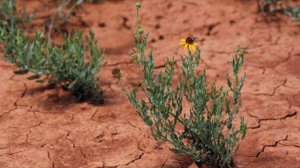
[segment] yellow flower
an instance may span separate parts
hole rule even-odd
[[[197,47],[197,43],[195,41],[195,37],[189,36],[185,39],[181,39],[179,45],[180,46],[184,46],[184,49],[186,49],[193,52],[195,51]]]

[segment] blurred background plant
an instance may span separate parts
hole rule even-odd
[[[3,26],[4,23],[11,25],[10,29],[12,29],[21,24],[24,23],[31,21],[31,19],[33,15],[33,13],[30,13],[26,12],[25,8],[22,8],[22,10],[17,10],[16,5],[16,0],[1,0],[0,3],[0,22]]]
[[[287,3],[282,0],[261,0],[263,1],[259,1],[259,5],[260,11],[261,11],[266,14],[275,14],[277,13],[286,15],[292,18],[293,21],[299,21],[300,19],[300,5],[293,6],[287,5]]]
[[[48,32],[48,38],[50,41],[52,31],[67,33],[69,33],[68,32],[65,27],[71,20],[71,17],[75,15],[76,15],[75,11],[81,4],[85,2],[90,3],[98,3],[102,0],[62,0],[55,6],[58,6],[55,11],[54,15],[49,17],[46,22],[45,25],[45,27]],[[86,23],[85,21],[81,19],[82,24],[85,25]]]
[[[188,54],[182,57],[182,67],[178,83],[174,83],[173,77],[174,73],[174,60],[167,60],[164,66],[164,71],[155,72],[155,67],[153,59],[152,50],[147,57],[146,54],[148,34],[145,34],[143,29],[139,22],[139,10],[142,3],[136,3],[138,24],[134,35],[135,47],[132,57],[139,66],[143,75],[142,90],[147,99],[139,99],[135,91],[127,92],[121,80],[122,75],[119,69],[113,69],[113,76],[119,80],[130,101],[137,110],[144,121],[150,128],[155,139],[170,143],[172,146],[171,150],[179,154],[188,155],[196,162],[199,167],[204,164],[215,167],[229,167],[233,166],[233,157],[236,153],[239,141],[245,137],[247,127],[243,117],[237,118],[241,104],[240,98],[245,76],[240,78],[238,74],[241,67],[244,61],[245,50],[239,48],[233,57],[233,82],[228,74],[227,78],[228,90],[223,87],[218,87],[214,84],[210,85],[207,83],[205,70],[198,76],[195,72],[196,67],[200,64],[200,51],[197,46],[195,53],[188,48]],[[190,104],[189,112],[185,112],[184,103]]]
[[[11,63],[14,63],[19,69],[15,74],[25,74],[30,72],[32,75],[27,78],[30,80],[35,80],[41,83],[48,81],[48,85],[60,85],[65,89],[73,92],[79,100],[90,98],[97,103],[103,103],[103,91],[98,86],[98,79],[96,76],[102,65],[103,53],[94,39],[94,35],[91,31],[88,36],[84,40],[82,33],[77,32],[73,35],[65,35],[63,44],[61,46],[57,46],[50,42],[49,41],[42,32],[38,32],[32,40],[25,36],[21,29],[17,26],[19,22],[23,21],[23,16],[18,17],[15,0],[6,0],[1,2],[0,14],[0,18],[4,18],[0,23],[0,36],[1,48],[4,53],[4,58]]]

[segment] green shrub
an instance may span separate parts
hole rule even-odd
[[[233,58],[233,82],[228,75],[227,80],[229,91],[223,87],[217,87],[216,84],[208,85],[207,83],[205,70],[199,75],[195,75],[195,68],[200,64],[200,51],[197,46],[195,53],[188,47],[188,54],[182,57],[182,65],[181,74],[175,85],[173,78],[174,72],[174,60],[169,60],[165,63],[164,70],[157,74],[155,71],[152,53],[151,51],[147,57],[145,53],[148,35],[144,33],[142,26],[138,24],[134,37],[135,41],[135,49],[133,54],[133,58],[140,67],[144,78],[142,86],[142,89],[148,99],[139,99],[134,90],[127,94],[130,101],[137,110],[144,121],[151,129],[154,137],[158,140],[166,141],[172,145],[171,150],[179,154],[189,155],[198,165],[205,164],[216,167],[231,167],[233,163],[232,159],[235,154],[238,147],[238,142],[245,137],[247,125],[242,117],[238,120],[238,114],[241,103],[240,98],[245,76],[239,78],[238,73],[244,61],[245,50],[238,49]],[[189,113],[184,113],[183,106],[184,101],[191,105]],[[114,69],[113,74],[118,80],[122,76],[120,71]],[[235,121],[239,121],[239,126],[237,127],[232,123]],[[137,14],[141,5],[137,3]],[[187,38],[187,42],[194,38]]]
[[[75,35],[69,35],[64,38],[64,43],[60,46],[56,46],[53,44],[48,42],[43,33],[37,33],[34,39],[32,40],[25,36],[19,28],[14,23],[5,20],[0,22],[0,42],[2,42],[2,49],[4,52],[4,57],[10,62],[15,64],[20,69],[14,73],[19,74],[25,74],[29,72],[34,74],[27,78],[30,80],[35,80],[38,82],[48,82],[49,85],[61,85],[65,89],[72,91],[78,99],[90,98],[98,103],[103,103],[103,94],[102,90],[98,88],[98,78],[96,76],[100,69],[103,56],[102,50],[98,48],[97,43],[94,39],[94,35],[91,31],[88,37],[84,40],[81,33],[75,33]],[[10,3],[14,1],[6,1]],[[14,7],[10,9],[15,9]]]
[[[1,0],[0,3],[0,19],[2,23],[4,21],[9,22],[10,25],[15,25],[18,23],[28,21],[31,19],[32,15],[33,14],[28,14],[24,9],[20,12],[18,13],[17,9],[15,3],[16,5],[16,0]]]
[[[300,5],[296,6],[286,6],[282,0],[264,0],[260,2],[260,10],[265,13],[268,14],[275,14],[277,13],[286,15],[292,18],[292,20],[297,21],[299,21],[300,19]]]

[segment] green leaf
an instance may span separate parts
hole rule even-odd
[[[227,84],[230,89],[232,89],[232,85],[229,75],[227,73]]]
[[[47,82],[44,80],[36,80],[36,82],[41,83]]]
[[[26,74],[30,71],[27,69],[21,69],[17,71],[14,71],[14,73],[20,75]]]
[[[35,80],[40,78],[42,76],[38,74],[35,74],[26,78],[30,80]]]

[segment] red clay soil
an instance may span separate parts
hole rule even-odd
[[[27,80],[25,76],[18,76],[13,73],[16,67],[5,62],[2,57],[0,60],[0,168],[7,168],[181,168],[196,167],[189,158],[176,155],[169,151],[168,145],[154,140],[149,129],[143,122],[136,111],[129,102],[118,84],[111,76],[111,70],[116,67],[120,68],[123,72],[123,80],[128,88],[138,87],[141,81],[141,77],[137,71],[137,67],[131,62],[129,57],[133,44],[132,36],[135,25],[135,11],[134,6],[135,0],[105,0],[98,4],[83,4],[77,13],[76,17],[81,17],[86,23],[88,27],[81,27],[84,31],[93,30],[102,48],[105,48],[105,60],[108,64],[99,72],[100,85],[105,91],[105,104],[97,106],[87,103],[77,103],[71,95],[58,89],[48,90],[40,84]],[[237,46],[246,47],[248,52],[243,70],[248,74],[242,96],[243,104],[242,113],[247,120],[249,129],[246,137],[240,145],[238,153],[234,159],[236,167],[243,168],[300,168],[300,120],[299,116],[300,106],[300,27],[288,18],[281,16],[266,17],[257,12],[257,2],[252,0],[148,0],[143,2],[142,17],[144,28],[151,33],[149,43],[154,49],[154,56],[158,70],[166,59],[173,56],[177,61],[184,51],[178,45],[179,40],[191,34],[197,36],[201,42],[202,60],[201,66],[206,68],[210,81],[225,81],[226,72],[230,71],[232,54]],[[39,0],[21,0],[28,9],[37,9],[33,23],[42,23],[39,17],[55,8],[50,2]],[[178,60],[177,67],[181,65]]]

